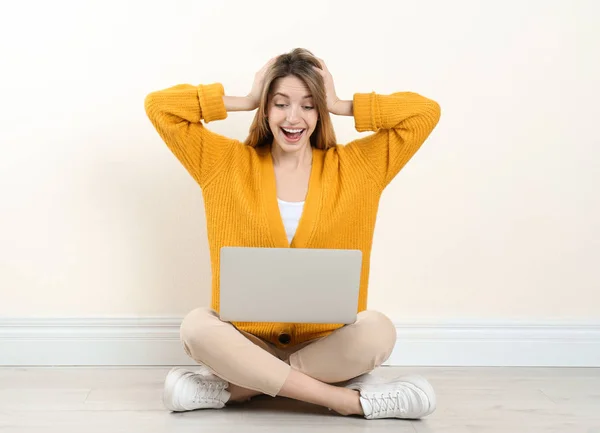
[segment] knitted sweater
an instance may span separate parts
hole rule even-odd
[[[439,121],[440,107],[436,102],[415,93],[407,92],[384,95],[373,93],[356,93],[353,98],[353,113],[356,131],[370,131],[374,133],[356,140],[324,150],[313,149],[312,166],[304,210],[291,245],[288,241],[278,206],[274,170],[270,147],[252,148],[239,141],[211,132],[203,123],[224,119],[228,116],[223,101],[224,89],[220,83],[196,86],[184,84],[151,93],[146,97],[145,107],[148,117],[168,147],[199,185],[204,198],[212,274],[212,309],[219,311],[220,250],[223,246],[300,248],[360,249],[363,256],[357,312],[366,310],[371,247],[380,196],[384,189],[421,146]],[[280,346],[278,336],[284,332],[291,337],[290,345],[325,336],[343,325],[332,324],[253,323],[235,322],[234,326]]]

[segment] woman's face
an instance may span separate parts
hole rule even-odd
[[[318,113],[309,90],[303,81],[295,76],[291,75],[275,80],[268,101],[268,123],[274,137],[274,144],[278,145],[284,152],[295,152],[301,150],[310,145],[310,138],[316,127],[318,119]]]

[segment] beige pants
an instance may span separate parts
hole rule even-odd
[[[193,359],[209,368],[218,376],[232,384],[273,396],[278,394],[292,368],[325,383],[337,383],[346,381],[373,370],[389,358],[396,342],[396,330],[391,320],[381,313],[374,311],[364,311],[358,314],[356,322],[338,329],[326,337],[282,349],[253,335],[236,329],[231,323],[221,321],[216,312],[210,309],[199,308],[192,311],[185,317],[181,326],[181,337],[185,351]]]

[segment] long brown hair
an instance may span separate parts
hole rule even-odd
[[[278,56],[275,62],[265,74],[265,82],[261,95],[258,108],[250,128],[249,135],[244,143],[254,148],[270,145],[273,139],[273,134],[268,124],[267,115],[269,97],[275,80],[291,75],[296,76],[304,82],[312,94],[314,105],[318,113],[318,122],[310,138],[311,146],[320,149],[327,149],[336,145],[336,139],[326,101],[326,93],[322,76],[312,66],[321,67],[319,60],[308,50],[301,48],[297,48],[288,53]]]

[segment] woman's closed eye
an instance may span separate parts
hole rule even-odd
[[[287,106],[287,104],[273,104],[278,108],[283,108]],[[311,110],[315,108],[312,106],[304,106],[303,108],[306,110]]]

